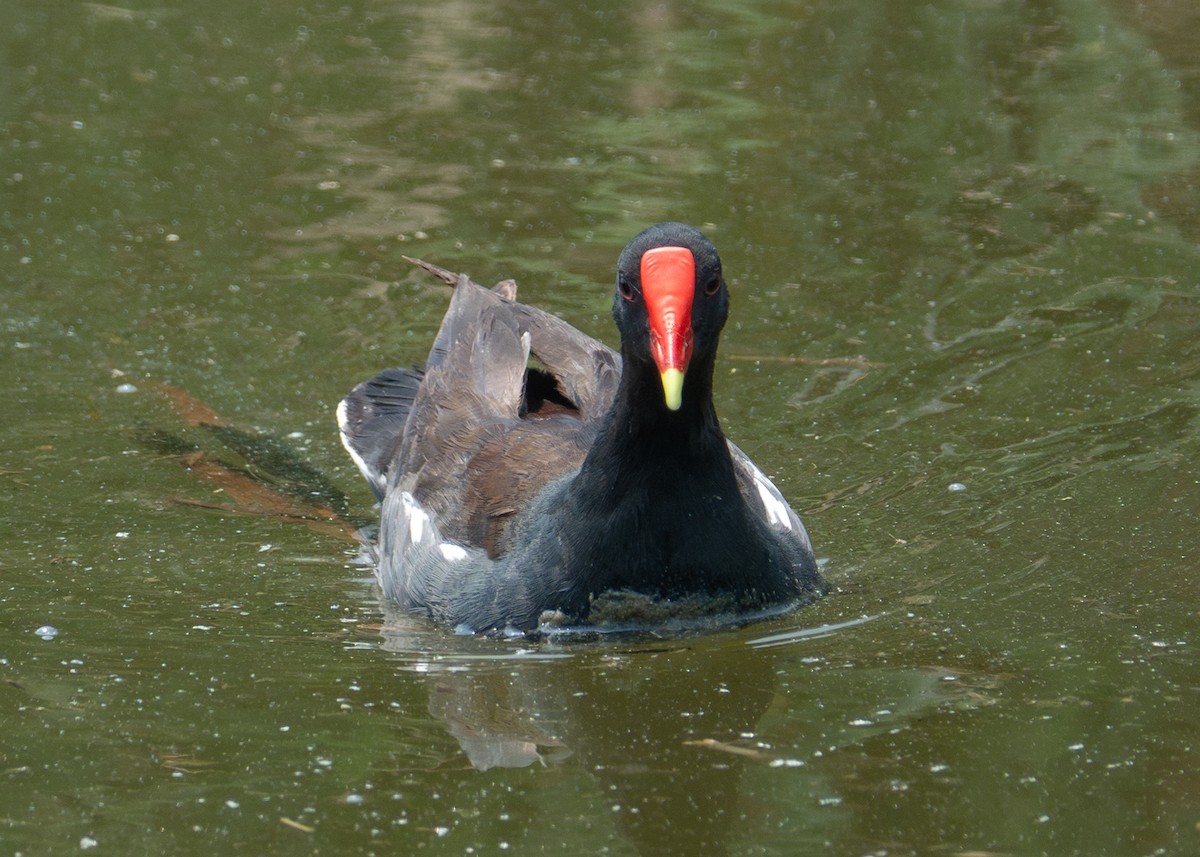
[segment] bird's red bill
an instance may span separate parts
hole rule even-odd
[[[676,379],[680,387],[692,352],[693,336],[691,325],[692,302],[695,290],[695,262],[691,251],[682,247],[658,247],[643,253],[641,264],[641,284],[649,315],[651,354],[663,378],[668,407],[673,410],[679,407],[678,392],[673,396],[670,388]]]

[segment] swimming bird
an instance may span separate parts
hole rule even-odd
[[[430,264],[410,259],[453,285],[453,296],[423,368],[388,369],[351,390],[337,410],[342,441],[382,504],[377,542],[377,577],[385,596],[412,610],[467,631],[535,628],[542,622],[586,623],[605,600],[630,597],[712,613],[743,613],[806,603],[825,591],[805,527],[771,480],[723,434],[711,395],[718,340],[729,310],[729,292],[716,248],[698,229],[679,223],[659,223],[637,234],[619,255],[612,313],[620,335],[620,354],[549,313],[516,301],[516,285],[507,280],[490,289]]]

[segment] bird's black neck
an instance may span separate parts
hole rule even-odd
[[[654,364],[627,353],[623,355],[623,371],[614,402],[577,477],[584,484],[616,492],[613,501],[622,502],[621,493],[637,487],[670,497],[672,485],[711,481],[715,491],[735,485],[729,450],[712,401],[713,358],[696,360],[686,374],[681,407],[673,412],[666,407],[660,378]]]
[[[626,353],[622,377],[615,401],[581,467],[560,497],[555,527],[563,561],[575,571],[571,597],[583,601],[588,593],[621,588],[665,596],[708,591],[733,591],[739,584],[726,580],[736,564],[720,554],[724,551],[744,551],[751,535],[746,530],[747,515],[727,443],[719,425],[711,397],[712,357],[693,361],[686,374],[681,407],[675,412],[666,408],[660,379],[655,366]]]

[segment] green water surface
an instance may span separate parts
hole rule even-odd
[[[8,0],[0,15],[0,855],[397,855],[1193,855],[1200,851],[1200,10],[1182,1],[937,2],[431,2],[91,3]],[[415,254],[487,282],[514,276],[525,298],[614,343],[608,312],[615,255],[633,233],[662,218],[701,226],[721,248],[735,303],[717,369],[717,403],[728,433],[773,478],[806,520],[835,591],[803,612],[739,628],[541,641],[466,638],[387,611],[345,535],[263,514],[238,514],[224,489],[186,467],[188,450],[228,447],[229,436],[185,426],[160,385],[185,391],[243,429],[274,438],[342,495],[352,520],[370,520],[373,499],[336,440],[334,409],[346,389],[384,367],[421,361],[447,302],[444,288],[415,274],[400,257]]]

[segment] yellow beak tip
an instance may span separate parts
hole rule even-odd
[[[664,392],[665,404],[670,411],[677,411],[682,405],[682,393],[684,374],[680,369],[669,368],[661,372],[661,378]]]

